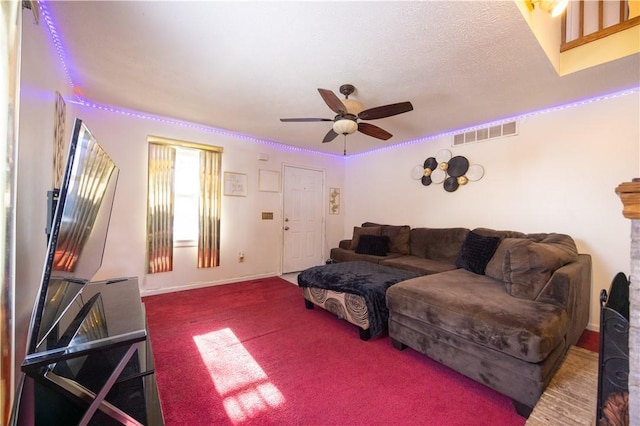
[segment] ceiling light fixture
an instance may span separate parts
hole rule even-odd
[[[344,135],[344,148],[343,155],[346,156],[346,135],[354,133],[358,129],[358,125],[354,117],[353,119],[349,118],[341,118],[335,121],[334,122],[332,127],[334,132]]]
[[[551,14],[552,17],[556,17],[562,14],[568,6],[569,0],[523,0],[530,11],[534,11],[535,4],[538,4],[539,8]]]
[[[358,129],[358,125],[354,120],[350,119],[342,118],[343,119],[336,120],[333,124],[333,129],[336,133],[345,135],[354,133]]]

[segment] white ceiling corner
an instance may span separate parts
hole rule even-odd
[[[347,136],[349,153],[356,154],[377,148],[632,87],[640,85],[639,54],[562,77],[558,76],[513,1],[331,2],[245,2],[217,1],[186,2],[92,1],[47,2],[65,48],[74,80],[89,101],[184,120],[308,149],[342,154],[342,139],[320,143],[332,123],[281,123],[279,117],[334,117],[315,89],[332,89],[337,95],[340,84],[350,83],[356,86],[354,95],[366,108],[410,100],[415,111],[369,122],[394,134],[387,142],[358,133]]]

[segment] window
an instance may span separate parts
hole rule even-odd
[[[199,158],[200,154],[199,150],[181,147],[176,147],[174,189],[175,193],[174,218],[173,222],[174,236],[174,247],[187,246],[193,246],[197,245],[198,235],[198,216],[200,185],[200,179],[199,172],[200,162]]]
[[[148,160],[147,259],[147,272],[152,273],[173,271],[173,249],[177,246],[197,246],[197,268],[206,268],[219,266],[220,256],[220,230],[221,162],[223,148],[163,138],[148,136],[149,155]]]

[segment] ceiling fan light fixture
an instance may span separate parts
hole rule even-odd
[[[332,127],[323,138],[322,143],[332,142],[340,134],[344,135],[345,151],[346,156],[346,136],[357,131],[365,135],[385,141],[394,136],[382,128],[366,122],[357,122],[361,120],[372,120],[384,118],[412,111],[413,107],[409,101],[379,106],[364,110],[361,102],[356,99],[349,99],[350,95],[354,93],[355,87],[350,84],[345,84],[340,87],[340,93],[345,96],[345,100],[340,100],[333,91],[321,88],[317,89],[324,102],[335,114],[334,119],[320,118],[280,118],[281,122],[332,122]]]
[[[534,10],[535,4],[538,4],[539,8],[551,14],[552,17],[556,17],[561,15],[568,6],[569,0],[524,0],[529,10],[532,11]]]
[[[348,119],[338,119],[333,124],[333,129],[336,133],[345,135],[354,133],[358,129],[358,125],[354,120]]]
[[[342,102],[346,108],[348,114],[351,114],[355,116],[358,116],[363,109],[363,106],[361,102],[355,99],[351,99],[347,98],[342,100]]]

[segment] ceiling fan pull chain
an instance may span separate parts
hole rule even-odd
[[[346,134],[342,135],[344,136],[344,148],[343,155],[346,156]]]

